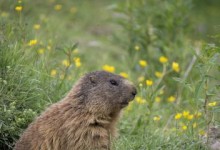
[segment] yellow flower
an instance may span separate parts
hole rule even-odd
[[[178,120],[182,117],[182,114],[181,113],[177,113],[175,116],[175,119]]]
[[[161,98],[157,96],[155,99],[155,100],[158,104],[161,100]]]
[[[48,50],[51,50],[51,46],[49,44],[47,47]]]
[[[79,57],[75,57],[74,59],[75,65],[77,68],[81,66],[81,61]]]
[[[155,121],[160,121],[161,117],[160,116],[156,116],[152,119]]]
[[[67,60],[63,60],[62,63],[65,67],[69,67],[70,66],[70,62]]]
[[[175,72],[179,72],[180,71],[179,64],[175,62],[172,63],[172,68]]]
[[[156,70],[155,75],[156,77],[160,78],[164,75],[160,72],[157,72]]]
[[[136,51],[139,51],[140,49],[140,47],[136,45],[135,48]]]
[[[202,114],[201,112],[196,112],[194,115],[195,118],[199,118]]]
[[[120,75],[125,78],[128,78],[128,74],[124,72],[121,72]]]
[[[43,54],[44,53],[44,49],[42,48],[40,50],[39,48],[37,52],[39,53],[37,54]]]
[[[191,120],[195,117],[192,115],[188,115],[187,118],[189,120]]]
[[[22,6],[16,6],[15,9],[17,12],[21,12],[23,8]]]
[[[112,73],[115,72],[115,67],[114,66],[106,65],[105,65],[101,68],[104,70]]]
[[[147,65],[147,61],[143,60],[141,60],[140,59],[139,64],[141,67],[146,67]]]
[[[189,116],[190,112],[188,111],[183,111],[183,113],[182,113],[184,118],[187,118]]]
[[[183,117],[189,120],[192,120],[194,117],[195,116],[189,113],[191,112],[187,111],[183,111],[182,114]]]
[[[40,24],[34,24],[33,28],[36,30],[39,30],[40,28]]]
[[[152,86],[153,85],[153,81],[151,80],[146,80],[146,85],[148,86]]]
[[[62,5],[58,4],[54,6],[54,8],[57,12],[58,11],[62,9]]]
[[[185,125],[183,125],[182,128],[182,130],[187,130],[187,126]]]
[[[79,50],[78,49],[74,49],[73,52],[73,54],[78,54],[79,52]]]
[[[193,128],[196,128],[197,127],[197,123],[193,123]]]
[[[55,69],[51,70],[50,76],[51,75],[52,77],[56,76],[57,72]]]
[[[199,135],[204,136],[206,134],[204,130],[200,130],[199,133]]]
[[[144,80],[144,76],[140,76],[139,78],[138,76],[138,82],[143,82]]]
[[[145,104],[146,102],[146,100],[141,98],[142,97],[136,97],[136,102],[139,104]]]
[[[76,67],[79,68],[81,66],[81,62],[75,62]]]
[[[177,99],[173,96],[170,96],[168,99],[168,102],[173,102]]]
[[[163,64],[168,62],[168,58],[164,56],[161,56],[159,59],[160,62],[163,63]]]
[[[213,101],[215,102],[212,102],[208,103],[208,106],[213,107],[217,105],[217,102]]]
[[[164,94],[164,90],[160,90],[159,92],[159,96],[160,95]]]
[[[37,44],[38,41],[35,39],[34,40],[30,40],[28,44],[29,46],[33,46]]]

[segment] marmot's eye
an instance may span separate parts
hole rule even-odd
[[[112,79],[111,81],[110,79],[110,83],[115,86],[119,85],[118,84],[115,80]]]

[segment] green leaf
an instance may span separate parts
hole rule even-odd
[[[74,43],[71,48],[72,52],[73,51],[78,47],[78,43]]]
[[[204,86],[205,80],[201,80],[201,82],[200,80],[197,86],[196,85],[195,94],[195,99],[198,99],[200,92],[203,86]]]

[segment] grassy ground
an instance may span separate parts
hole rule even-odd
[[[130,150],[159,149],[175,150],[180,149],[207,149],[202,138],[208,136],[206,130],[213,125],[219,125],[219,75],[218,69],[219,48],[213,45],[202,44],[193,33],[189,36],[193,28],[188,26],[187,18],[192,21],[198,16],[188,15],[188,4],[180,2],[164,2],[159,5],[155,5],[156,1],[149,1],[147,5],[152,6],[145,10],[145,3],[111,1],[72,1],[68,0],[60,1],[52,0],[31,2],[26,0],[16,1],[0,1],[0,72],[0,149],[7,149],[12,148],[14,142],[35,116],[52,103],[61,99],[79,77],[86,72],[102,69],[122,75],[133,81],[138,88],[139,93],[135,101],[128,106],[119,125],[120,137],[113,144],[114,149]],[[153,18],[147,17],[141,14],[152,14]],[[201,12],[201,5],[199,9],[191,12]],[[199,20],[205,20],[201,15]],[[206,33],[202,32],[199,37]]]

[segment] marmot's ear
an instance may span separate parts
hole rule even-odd
[[[94,75],[90,75],[92,76],[89,76],[90,82],[94,84],[95,82],[96,84],[96,77]]]

